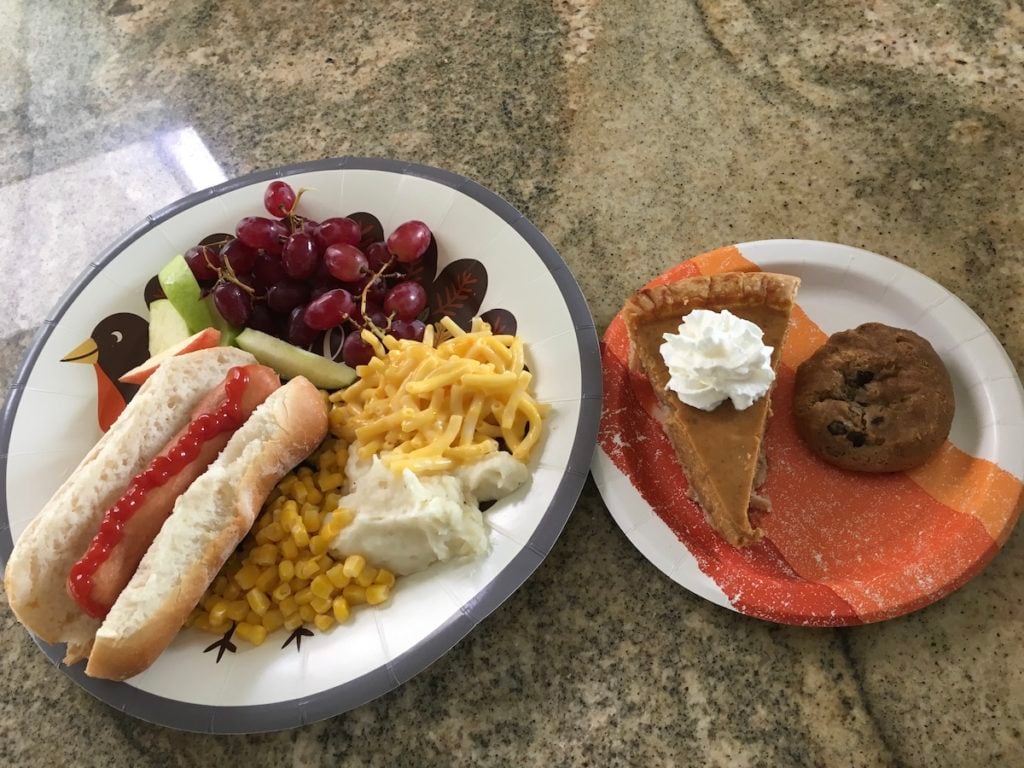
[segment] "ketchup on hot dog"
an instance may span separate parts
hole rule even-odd
[[[101,600],[94,594],[97,572],[101,569],[124,538],[126,529],[138,511],[144,507],[151,493],[188,468],[193,480],[210,464],[223,446],[207,453],[202,462],[197,462],[205,446],[218,439],[223,443],[246,421],[249,415],[279,384],[276,374],[260,366],[232,367],[223,384],[223,395],[210,395],[223,400],[214,410],[205,410],[202,404],[185,429],[174,439],[169,448],[154,458],[146,469],[134,478],[123,495],[105,514],[98,532],[83,557],[72,567],[67,580],[68,592],[89,616],[101,619],[109,612],[113,600]],[[137,544],[127,556],[129,562],[119,563],[121,573],[113,576],[117,594],[133,573],[152,539],[162,524],[173,508],[172,498],[167,509],[149,512],[147,541]],[[256,382],[250,387],[251,373],[257,373]]]

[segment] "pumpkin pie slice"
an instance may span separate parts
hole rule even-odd
[[[726,310],[761,327],[764,344],[773,348],[770,364],[776,372],[800,280],[787,275],[747,271],[690,278],[638,291],[626,303],[622,313],[631,343],[631,367],[646,374],[661,404],[661,420],[689,482],[692,495],[702,507],[713,527],[733,546],[745,546],[760,540],[763,532],[750,524],[749,507],[768,509],[769,503],[754,492],[763,482],[766,469],[763,440],[770,412],[770,392],[743,410],[737,410],[729,399],[708,412],[685,404],[668,386],[670,374],[660,352],[665,333],[676,333],[684,317],[695,309]]]

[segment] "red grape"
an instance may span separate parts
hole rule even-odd
[[[335,244],[328,247],[324,254],[324,262],[328,270],[333,277],[344,282],[354,282],[360,280],[369,270],[367,257],[357,247],[346,244]]]
[[[389,290],[387,284],[383,278],[378,277],[370,283],[366,293],[368,302],[373,302],[379,305],[383,305]]]
[[[316,244],[310,236],[302,232],[297,232],[288,237],[282,253],[282,265],[286,273],[291,277],[298,279],[307,279],[316,271],[319,260],[319,254]]]
[[[218,271],[223,265],[219,254],[211,248],[206,246],[197,246],[188,250],[184,257],[196,279],[201,281],[214,280],[218,279]]]
[[[304,348],[308,347],[316,338],[317,334],[316,330],[309,327],[304,320],[304,314],[307,307],[299,306],[294,309],[289,318],[287,329],[287,340],[292,344]]]
[[[414,220],[403,223],[391,233],[387,240],[388,249],[401,263],[412,263],[421,258],[429,246],[431,239],[431,231],[424,222]]]
[[[396,315],[399,320],[413,320],[425,309],[427,302],[426,292],[421,284],[413,282],[405,282],[395,285],[388,293],[384,302],[384,308],[387,313]]]
[[[391,325],[389,333],[397,339],[401,340],[403,339],[417,341],[422,341],[425,333],[425,327],[424,323],[418,320],[405,321],[400,319],[394,321]]]
[[[355,220],[343,217],[336,217],[323,220],[317,229],[316,240],[322,251],[331,245],[340,244],[359,245],[363,233],[360,226]]]
[[[252,272],[257,259],[257,252],[238,239],[233,239],[222,247],[220,254],[221,262],[229,264],[236,274]]]
[[[268,219],[264,217],[246,217],[240,220],[236,228],[236,236],[252,249],[262,249],[276,255],[281,253],[284,240],[289,234],[287,227],[275,220]]]
[[[363,340],[358,333],[350,333],[345,339],[342,346],[342,356],[344,363],[352,367],[367,364],[374,355],[374,351],[370,344]]]
[[[320,224],[314,220],[310,219],[302,219],[300,231],[315,239],[317,231],[319,228]]]
[[[309,327],[318,330],[326,330],[342,323],[355,312],[355,304],[351,295],[343,289],[334,289],[313,300],[306,308],[303,318]]]
[[[271,335],[278,335],[279,331],[279,323],[269,309],[266,304],[261,303],[254,306],[248,321],[248,327],[252,328]]]
[[[253,269],[254,285],[260,292],[266,292],[270,287],[283,280],[287,279],[287,275],[281,263],[280,259],[265,253],[259,253]]]
[[[378,329],[386,331],[390,326],[390,322],[388,318],[384,313],[383,310],[377,309],[374,311],[369,311],[369,306],[368,304],[366,316]]]
[[[296,200],[296,195],[292,187],[284,181],[277,180],[269,183],[264,196],[264,204],[267,211],[274,216],[286,216],[292,209]]]
[[[279,314],[288,314],[295,308],[309,300],[310,290],[306,283],[286,278],[269,288],[266,299],[270,309]]]
[[[365,254],[368,260],[370,269],[374,272],[380,271],[392,258],[386,244],[382,242],[378,242],[370,245],[366,248]]]
[[[228,323],[237,327],[245,326],[251,315],[253,307],[249,294],[237,285],[227,282],[220,282],[214,288],[212,292],[214,303],[217,310]]]

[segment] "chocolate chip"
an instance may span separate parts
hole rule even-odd
[[[848,432],[845,438],[855,447],[862,447],[865,443],[866,439],[866,435],[861,432]]]
[[[830,434],[835,435],[841,435],[847,433],[847,428],[845,424],[839,421],[832,421],[827,427]]]
[[[857,370],[853,377],[853,386],[862,387],[871,382],[874,377],[874,373],[866,370]]]

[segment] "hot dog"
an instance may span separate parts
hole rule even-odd
[[[67,644],[66,664],[89,657],[86,674],[122,680],[147,668],[169,643],[214,576],[248,530],[274,484],[321,442],[327,430],[326,407],[318,390],[300,376],[282,386],[273,370],[257,365],[250,354],[231,348],[215,348],[170,358],[146,382],[124,412],[21,535],[8,563],[3,584],[16,617],[46,642]]]
[[[225,379],[206,395],[191,412],[189,423],[178,431],[144,471],[132,480],[119,500],[106,513],[97,533],[85,554],[70,569],[67,586],[69,595],[92,617],[103,619],[126,585],[179,497],[214,460],[237,429],[266,398],[280,386],[279,376],[271,369],[260,364],[230,368]]]

